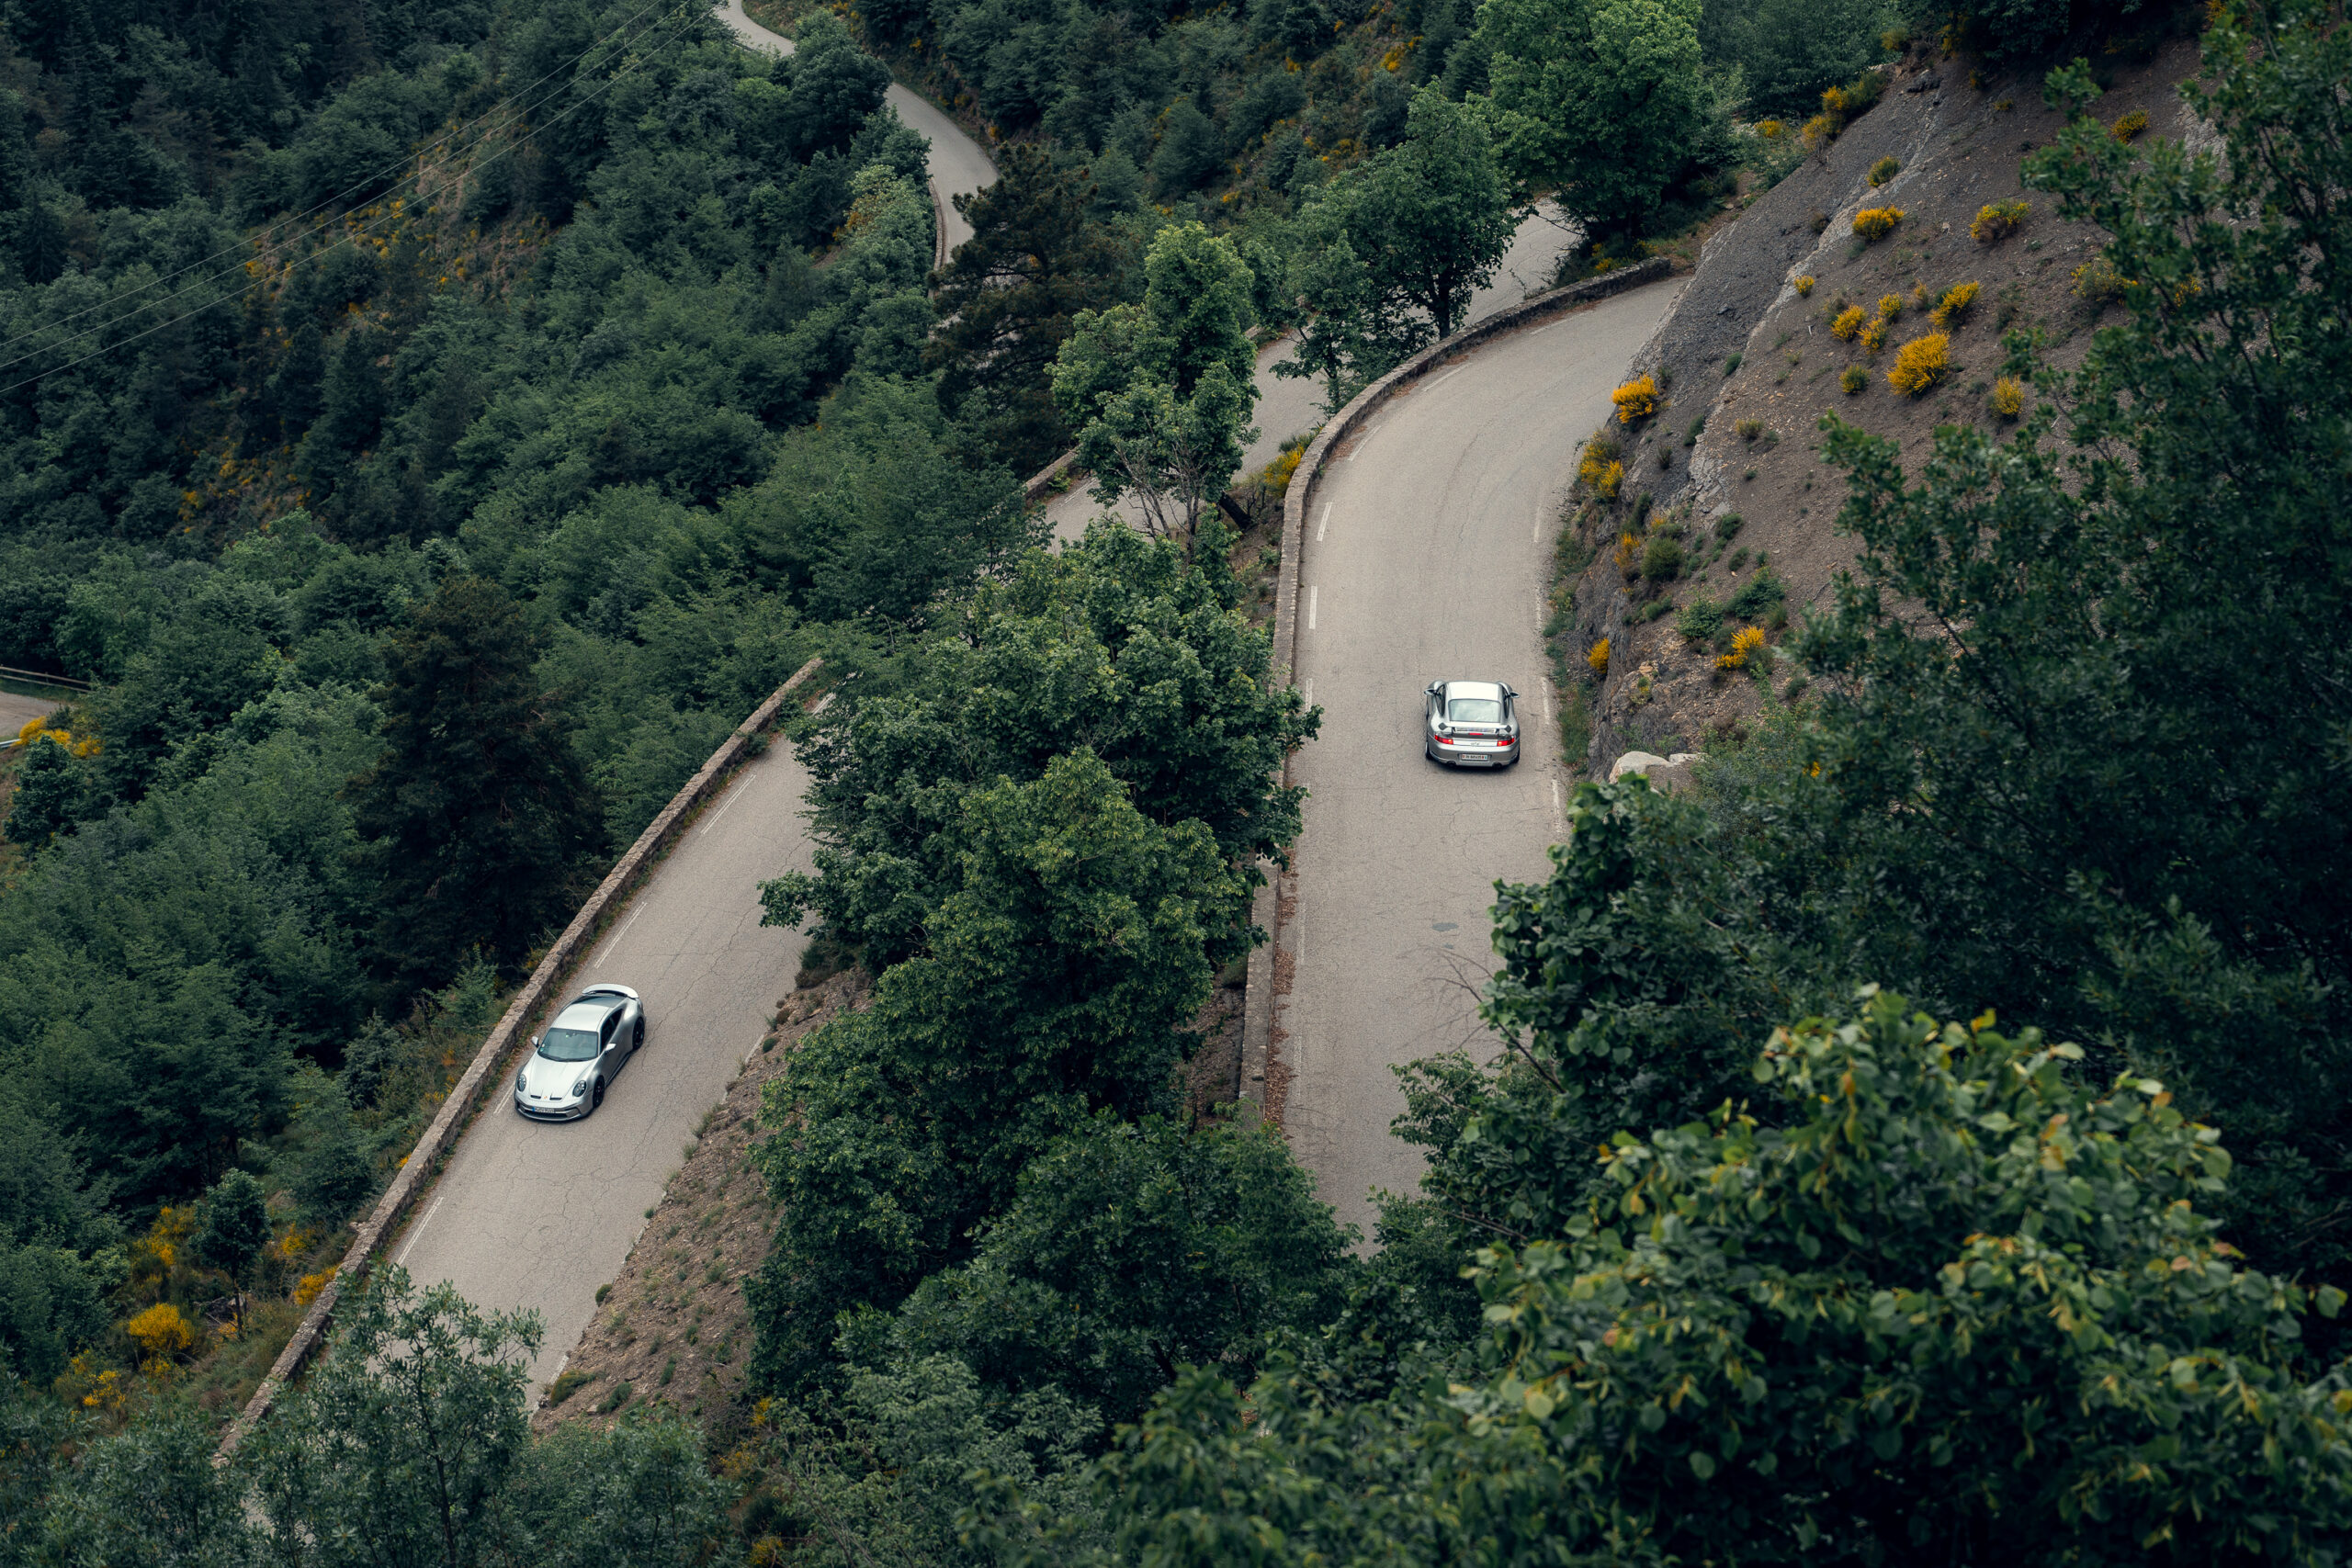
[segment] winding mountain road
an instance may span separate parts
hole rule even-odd
[[[944,252],[949,252],[971,237],[972,230],[954,207],[952,197],[994,184],[997,173],[986,152],[937,107],[902,85],[893,81],[885,96],[905,124],[930,140],[929,179],[941,221]],[[742,0],[728,0],[715,10],[741,44],[763,52],[790,55],[794,48],[792,42],[752,20],[743,10]]]
[[[537,1386],[551,1382],[596,1311],[596,1290],[616,1276],[686,1144],[764,1032],[776,1000],[790,990],[805,942],[803,933],[760,927],[759,882],[786,871],[814,869],[800,808],[808,777],[786,744],[746,764],[679,839],[575,978],[571,994],[597,980],[627,984],[641,992],[650,1022],[647,1043],[590,1119],[564,1125],[526,1122],[510,1109],[509,1076],[474,1122],[389,1255],[422,1284],[446,1280],[484,1309],[537,1311],[547,1334],[529,1371]],[[905,122],[931,140],[930,177],[952,246],[970,233],[946,198],[994,181],[988,154],[929,102],[894,83],[888,96]],[[743,16],[741,0],[729,0],[720,16],[748,47],[789,54],[792,44]]]
[[[1295,979],[1276,1015],[1290,1077],[1283,1124],[1295,1150],[1340,1218],[1372,1234],[1372,1189],[1410,1192],[1422,1168],[1420,1153],[1388,1132],[1405,1105],[1391,1067],[1458,1046],[1487,1054],[1476,994],[1493,962],[1488,939],[1493,881],[1545,876],[1547,848],[1564,834],[1564,764],[1541,639],[1551,546],[1579,444],[1611,413],[1610,394],[1682,286],[1674,281],[1633,290],[1480,345],[1407,387],[1335,454],[1307,501],[1295,678],[1324,713],[1319,738],[1297,755],[1293,776],[1309,791],[1295,857],[1296,906],[1281,931]],[[1432,679],[1501,680],[1520,691],[1525,760],[1503,772],[1448,771],[1422,756],[1422,690]]]
[[[1253,379],[1259,395],[1252,416],[1259,438],[1245,449],[1241,477],[1245,479],[1272,460],[1285,440],[1317,429],[1324,420],[1322,383],[1315,379],[1278,377],[1274,367],[1290,359],[1295,349],[1295,337],[1286,335],[1260,352]],[[1473,324],[1551,286],[1561,253],[1575,243],[1575,235],[1552,217],[1539,211],[1521,221],[1494,278],[1475,293],[1463,325]],[[1048,502],[1046,513],[1057,538],[1072,543],[1082,536],[1087,523],[1102,510],[1082,483]],[[1131,523],[1141,525],[1141,508],[1127,502],[1121,508]]]
[[[500,1083],[388,1256],[421,1284],[447,1280],[478,1307],[538,1312],[547,1335],[530,1370],[535,1386],[551,1382],[595,1313],[597,1288],[615,1278],[687,1144],[764,1032],[777,999],[789,994],[806,939],[801,932],[762,927],[757,884],[784,871],[814,869],[800,808],[808,776],[786,743],[746,764],[686,829],[576,974],[565,998],[601,980],[638,989],[650,1022],[645,1044],[613,1082],[603,1106],[582,1122],[548,1124],[524,1120],[511,1109],[512,1071]]]

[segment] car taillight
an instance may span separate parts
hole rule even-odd
[[[1452,736],[1442,735],[1437,738],[1439,744],[1451,744],[1454,743]]]

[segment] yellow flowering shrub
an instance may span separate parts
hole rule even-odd
[[[1621,424],[1630,425],[1653,415],[1659,406],[1658,390],[1653,375],[1645,373],[1614,389],[1611,397]]]
[[[1630,580],[1639,575],[1642,547],[1640,539],[1631,532],[1622,533],[1612,556],[1613,564]]]
[[[1768,118],[1756,122],[1754,128],[1756,134],[1766,140],[1775,140],[1782,135],[1785,128],[1783,122],[1776,118]]]
[[[1760,627],[1750,626],[1743,628],[1734,636],[1730,651],[1717,656],[1714,665],[1720,670],[1736,670],[1745,667],[1752,654],[1766,642],[1766,635]]]
[[[1808,297],[1815,285],[1815,278],[1811,275],[1802,275],[1794,280],[1793,287],[1800,297]]]
[[[2112,127],[2112,134],[2118,142],[2128,143],[2145,131],[2150,124],[2149,117],[2144,110],[2134,109],[2120,117]]]
[[[1801,130],[1799,139],[1810,150],[1816,150],[1823,144],[1835,138],[1839,128],[1838,123],[1831,117],[1826,114],[1816,116],[1806,121]]]
[[[2025,388],[2022,382],[2016,378],[2004,377],[1996,379],[1991,391],[1990,402],[1995,413],[2006,419],[2014,419],[2019,415],[2023,406]]]
[[[1947,351],[1949,339],[1945,333],[1929,333],[1903,345],[1887,377],[1896,391],[1917,397],[1937,384],[1948,369]]]
[[[1891,155],[1883,157],[1875,162],[1868,171],[1869,183],[1874,187],[1883,186],[1900,172],[1900,161]]]
[[[1598,640],[1589,651],[1586,657],[1587,665],[1598,675],[1605,677],[1608,671],[1610,656],[1610,639],[1605,637]]]
[[[1858,395],[1867,389],[1868,375],[1860,365],[1849,365],[1839,377],[1839,386],[1849,395]]]
[[[2022,200],[2008,200],[1984,205],[1970,226],[1971,237],[1980,243],[1989,244],[1998,243],[2019,227],[2030,211],[2030,205]]]
[[[130,1318],[124,1330],[142,1349],[151,1364],[168,1362],[171,1357],[187,1351],[194,1343],[194,1331],[175,1304],[161,1302]]]
[[[1621,448],[1612,441],[1595,439],[1585,444],[1578,468],[1578,479],[1594,494],[1604,500],[1613,500],[1620,491],[1623,469],[1620,461]]]
[[[1852,221],[1852,231],[1866,242],[1874,242],[1892,232],[1905,216],[1904,210],[1889,207],[1860,209]]]
[[[1859,341],[1868,352],[1874,355],[1884,346],[1889,323],[1884,317],[1876,317],[1865,323],[1859,335]]]
[[[1899,317],[1905,304],[1899,295],[1889,294],[1881,298],[1877,303],[1876,313],[1880,319],[1890,321]]]
[[[2129,283],[2111,262],[2102,255],[2092,258],[2072,273],[2074,293],[2095,309],[2101,309],[2121,298]]]
[[[322,1272],[301,1276],[292,1295],[296,1305],[307,1309],[315,1300],[320,1292],[336,1275],[337,1268],[332,1267]]]
[[[1980,285],[1973,280],[1956,285],[1945,291],[1930,316],[1931,322],[1940,329],[1950,329],[1972,308],[1980,292]]]
[[[1831,319],[1830,327],[1833,335],[1843,341],[1852,341],[1864,325],[1865,313],[1860,306],[1849,306]]]

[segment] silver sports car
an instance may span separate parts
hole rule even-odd
[[[1461,681],[1432,682],[1425,691],[1425,754],[1431,760],[1451,766],[1508,767],[1519,761],[1521,747],[1513,689],[1503,683]]]
[[[633,989],[616,985],[595,985],[563,1008],[544,1035],[534,1042],[536,1049],[515,1079],[514,1100],[517,1112],[535,1119],[561,1121],[583,1118],[602,1104],[608,1085],[643,1043],[647,1025],[640,999]]]

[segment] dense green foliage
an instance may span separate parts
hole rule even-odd
[[[575,1427],[547,1442],[531,1442],[522,1398],[527,1380],[520,1359],[538,1343],[535,1319],[478,1313],[443,1287],[417,1293],[399,1269],[387,1267],[341,1304],[334,1349],[224,1467],[214,1466],[215,1434],[207,1423],[172,1413],[102,1436],[21,1404],[0,1409],[0,1484],[17,1495],[45,1496],[46,1507],[11,1512],[0,1526],[0,1562],[35,1563],[300,1564],[300,1568],[460,1568],[463,1564],[615,1564],[648,1568],[700,1562],[722,1527],[719,1487],[706,1469],[695,1433],[675,1424],[629,1418],[601,1433]]]
[[[1132,498],[1151,537],[1182,541],[1190,551],[1204,511],[1214,507],[1239,469],[1243,446],[1258,434],[1248,423],[1258,396],[1250,339],[1251,273],[1231,246],[1195,223],[1165,229],[1153,242],[1146,261],[1147,286],[1141,303],[1078,311],[1052,369],[1053,396],[1076,436],[1077,460],[1094,475],[1093,497],[1107,509]]]
[[[271,1238],[314,1247],[380,1180],[456,1048],[452,1009],[425,994],[463,974],[469,1019],[733,726],[827,638],[897,637],[1027,539],[1012,484],[946,417],[922,367],[932,240],[922,144],[880,103],[888,73],[828,17],[809,24],[789,62],[749,55],[693,10],[295,6],[153,23],[102,6],[0,15],[0,661],[96,682],[17,766],[0,917],[2,1162],[23,1171],[0,1202],[0,1355],[46,1382],[119,1310],[194,1287],[187,1258],[150,1269],[124,1240],[242,1166],[295,1203],[271,1212]]]
[[[1296,829],[1299,795],[1278,784],[1283,758],[1315,728],[1294,692],[1266,693],[1267,639],[1229,612],[1217,578],[1170,545],[1100,522],[1079,547],[1027,558],[1009,581],[989,585],[911,655],[899,694],[876,695],[822,723],[804,744],[820,844],[817,872],[768,884],[769,919],[792,925],[812,909],[879,975],[874,1004],[805,1040],[767,1098],[775,1137],[762,1154],[784,1217],[754,1297],[762,1325],[758,1368],[773,1387],[805,1393],[839,1354],[878,1367],[875,1324],[849,1325],[843,1314],[888,1313],[940,1270],[973,1261],[976,1230],[1013,1207],[1023,1184],[1060,1140],[1090,1137],[1103,1114],[1125,1122],[1177,1110],[1175,1075],[1217,969],[1247,952],[1257,857],[1281,854]],[[910,1341],[918,1353],[955,1332],[941,1321]],[[1131,1368],[1120,1374],[1123,1414],[1141,1401]],[[1072,1371],[1064,1392],[1092,1403],[1102,1395]],[[1269,1327],[1280,1290],[1243,1318]]]
[[[1103,1473],[1114,1560],[1172,1562],[1391,1561],[2137,1562],[2167,1540],[2186,1559],[2327,1562],[2352,1518],[2352,1382],[2298,1376],[2300,1320],[2345,1299],[2244,1269],[2197,1205],[2222,1188],[2228,1163],[2213,1130],[2184,1119],[2157,1084],[2128,1076],[2103,1093],[2081,1081],[2078,1048],[1933,1021],[1879,992],[1850,1021],[1814,1020],[1773,1033],[1754,1067],[1750,1108],[1608,1145],[1594,1201],[1546,1236],[1481,1247],[1474,1269],[1486,1320],[1464,1363],[1428,1362],[1389,1398],[1367,1398],[1322,1357],[1261,1377],[1244,1406],[1233,1384],[1196,1373],[1126,1438]]]

